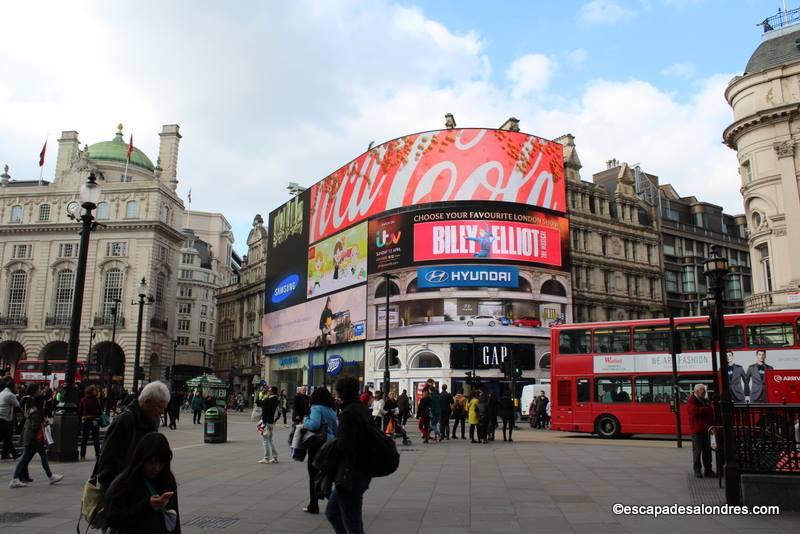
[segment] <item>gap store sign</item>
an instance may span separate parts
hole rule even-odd
[[[500,287],[517,288],[519,284],[519,271],[517,267],[509,266],[470,266],[447,266],[425,267],[417,268],[417,284],[419,288],[464,287]]]

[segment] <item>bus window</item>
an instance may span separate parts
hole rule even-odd
[[[627,328],[617,328],[613,329],[598,329],[594,330],[594,352],[603,354],[630,352],[630,330]]]
[[[631,401],[631,382],[630,377],[605,377],[601,378],[597,378],[595,384],[596,398],[596,402],[605,403],[618,403]]]
[[[730,349],[737,348],[741,348],[745,346],[744,339],[743,330],[741,326],[731,326],[725,328],[726,346]]]
[[[698,324],[696,325],[682,325],[675,327],[678,331],[681,342],[681,346],[683,350],[711,350],[711,335],[709,325]]]
[[[633,332],[634,352],[670,352],[669,327],[636,327]]]
[[[590,402],[591,398],[590,389],[590,380],[587,378],[577,378],[577,403],[585,403]]]
[[[652,376],[648,377],[637,377],[635,380],[635,394],[637,402],[644,403],[669,403],[672,399],[672,377],[668,376]]]
[[[589,347],[589,335],[587,330],[562,330],[559,335],[559,350],[561,354],[584,354],[588,353]]]
[[[571,401],[572,396],[571,393],[571,382],[568,380],[559,380],[557,388],[558,402],[559,406],[571,406],[572,402]]]
[[[706,398],[711,399],[715,391],[714,380],[711,375],[702,375],[700,376],[687,376],[679,377],[678,386],[679,384],[679,397],[681,403],[685,403],[690,395],[693,394],[694,386],[701,383],[705,385],[707,390]]]
[[[758,347],[778,347],[791,346],[793,342],[792,324],[783,323],[779,324],[751,325],[747,327],[748,339],[748,345]]]

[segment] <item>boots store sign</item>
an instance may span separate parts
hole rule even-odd
[[[560,144],[517,132],[486,129],[452,129],[415,134],[390,141],[370,150],[312,187],[310,212],[309,243],[313,243],[365,219],[395,208],[446,201],[479,200],[514,202],[564,213],[566,208],[562,148]]]

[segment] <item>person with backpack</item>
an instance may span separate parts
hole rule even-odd
[[[55,474],[50,470],[46,450],[45,433],[45,407],[46,399],[41,393],[37,391],[29,408],[22,436],[23,453],[16,466],[12,480],[9,488],[27,487],[27,483],[23,479],[33,482],[27,475],[29,464],[35,454],[40,456],[42,466],[51,485],[55,484],[63,479],[63,475]]]
[[[113,533],[126,534],[181,534],[180,519],[178,508],[177,483],[170,466],[173,455],[166,437],[158,432],[152,432],[145,435],[135,448],[130,464],[112,482],[106,494],[105,505],[105,514],[107,525]]]
[[[465,423],[467,415],[467,399],[463,394],[463,390],[459,389],[453,399],[452,417],[454,422],[452,432],[453,439],[457,439],[456,430],[460,422],[461,430],[461,439],[466,439],[465,434]]]
[[[328,388],[320,387],[315,389],[310,398],[311,405],[310,413],[303,421],[303,428],[308,432],[320,433],[324,431],[326,435],[307,439],[305,443],[307,450],[307,467],[309,479],[309,504],[301,510],[306,513],[315,514],[319,513],[318,499],[315,490],[315,479],[318,471],[313,464],[318,451],[327,440],[335,438],[338,428],[338,421],[336,416],[334,399]]]
[[[369,462],[363,460],[374,454],[372,444],[367,438],[377,432],[371,421],[371,416],[366,406],[359,401],[359,381],[351,376],[337,379],[335,390],[342,407],[335,442],[338,459],[336,479],[325,510],[326,517],[337,534],[363,534],[364,530],[362,513],[363,497],[371,482],[371,478]]]

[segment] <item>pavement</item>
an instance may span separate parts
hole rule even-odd
[[[725,533],[800,532],[800,514],[784,513],[778,516],[673,516],[655,517],[613,515],[612,504],[722,504],[723,495],[715,479],[696,479],[691,476],[691,445],[678,450],[672,441],[648,439],[604,440],[584,436],[524,429],[514,433],[515,443],[470,444],[468,439],[423,445],[415,431],[410,433],[414,445],[402,447],[399,471],[388,477],[375,479],[364,498],[365,531],[398,534],[589,532],[680,532]],[[247,415],[234,414],[229,417],[229,442],[222,444],[203,444],[201,425],[190,425],[191,416],[184,413],[176,431],[161,429],[169,438],[175,454],[173,470],[179,483],[180,513],[183,533],[218,532],[291,534],[333,532],[323,515],[309,515],[300,511],[306,503],[308,487],[306,466],[288,460],[288,426],[279,424],[275,435],[280,464],[266,465],[257,464],[263,453],[260,438]],[[54,472],[66,475],[62,484],[48,486],[41,467],[35,459],[29,468],[35,482],[27,488],[11,489],[7,487],[14,465],[9,461],[0,462],[0,530],[1,534],[32,533],[58,534],[75,532],[82,486],[92,469],[93,461],[52,465]]]

